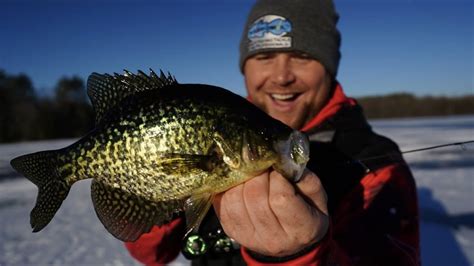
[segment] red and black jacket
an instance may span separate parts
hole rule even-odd
[[[193,265],[262,265],[266,264],[299,265],[420,265],[418,205],[415,182],[395,143],[387,138],[374,133],[364,117],[361,107],[352,99],[345,96],[340,85],[337,85],[330,100],[323,110],[301,130],[309,135],[311,145],[310,160],[306,166],[318,175],[328,195],[328,204],[331,223],[328,234],[318,243],[292,256],[281,258],[266,257],[252,252],[242,247],[224,254],[210,252],[193,260]],[[160,227],[155,226],[150,233],[144,234],[135,243],[126,243],[127,248],[133,257],[146,265],[158,265],[172,261],[179,253],[183,244],[184,222],[180,217],[168,224]],[[203,221],[199,233],[204,236],[220,230],[220,225],[212,209]]]

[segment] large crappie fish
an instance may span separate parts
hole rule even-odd
[[[34,232],[40,231],[49,223],[68,194],[70,188],[76,181],[92,178],[91,195],[97,215],[108,231],[122,241],[134,241],[142,234],[150,231],[152,226],[165,223],[178,213],[184,211],[186,217],[188,232],[197,228],[210,207],[214,195],[241,183],[271,167],[292,181],[298,181],[308,160],[309,147],[307,138],[301,133],[270,117],[243,98],[221,88],[202,84],[179,84],[171,75],[165,76],[162,71],[159,77],[152,70],[149,76],[140,71],[136,75],[126,71],[124,75],[92,74],[88,77],[87,90],[96,114],[96,124],[94,129],[74,144],[59,150],[43,151],[18,157],[10,161],[13,167],[39,187],[36,204],[31,213],[30,221]]]

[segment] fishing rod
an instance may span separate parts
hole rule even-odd
[[[390,153],[382,155],[370,157],[368,157],[356,160],[356,162],[361,164],[367,170],[365,171],[370,171],[370,167],[369,169],[364,163],[369,161],[388,158],[392,159],[394,161],[403,161],[402,157],[399,155],[404,154],[412,153],[436,149],[445,147],[454,146],[461,146],[462,150],[466,150],[465,144],[466,145],[467,144],[474,143],[474,140],[466,140],[468,141],[455,142],[453,143],[443,144],[432,146],[403,151],[399,153]]]
[[[433,146],[422,148],[415,149],[406,151],[403,151],[400,153],[404,154],[416,152],[422,151],[435,149],[444,147],[453,146],[461,146],[461,147],[464,151],[465,147],[465,144],[474,143],[474,140],[470,140],[468,141],[458,142],[445,144]]]

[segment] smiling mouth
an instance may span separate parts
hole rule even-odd
[[[302,93],[294,93],[280,94],[272,93],[274,94],[270,94],[271,98],[278,101],[283,101],[288,102],[293,101]]]

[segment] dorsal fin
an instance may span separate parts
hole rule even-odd
[[[136,75],[124,69],[124,74],[121,75],[116,73],[114,75],[93,73],[89,76],[87,83],[87,91],[95,112],[96,118],[96,124],[100,122],[105,113],[119,103],[125,98],[138,92],[159,89],[168,85],[178,84],[175,78],[170,73],[166,76],[161,70],[159,76],[150,68],[150,76],[147,75],[140,70]]]

